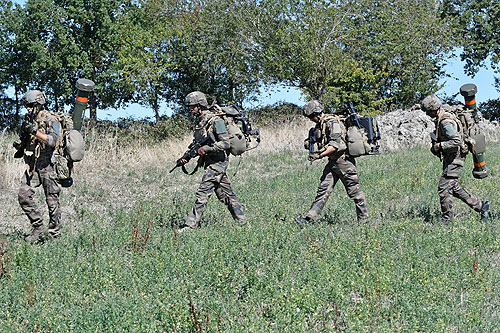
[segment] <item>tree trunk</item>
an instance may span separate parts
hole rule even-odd
[[[97,103],[95,95],[92,93],[89,98],[90,115],[89,124],[89,128],[93,128],[97,123]]]

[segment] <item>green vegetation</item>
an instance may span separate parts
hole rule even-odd
[[[196,90],[203,91],[223,104],[255,101],[260,89],[277,85],[299,88],[307,98],[319,98],[328,106],[337,106],[351,100],[364,112],[381,112],[414,104],[427,94],[438,90],[446,53],[453,48],[451,24],[441,18],[440,2],[435,0],[411,1],[402,0],[373,2],[368,0],[320,1],[265,0],[259,1],[237,0],[212,0],[202,1],[180,0],[84,0],[27,0],[22,6],[7,0],[0,1],[0,114],[19,116],[19,97],[31,87],[45,91],[51,106],[56,109],[72,103],[76,78],[85,77],[96,82],[96,91],[89,101],[91,122],[96,123],[98,109],[116,109],[131,103],[139,103],[154,110],[156,122],[161,118],[160,105],[170,105],[176,112],[186,93]]]
[[[232,227],[230,213],[214,198],[210,200],[201,229],[178,235],[173,230],[185,217],[193,202],[197,178],[166,173],[167,167],[148,166],[130,173],[119,194],[133,197],[120,210],[112,209],[113,194],[105,189],[106,182],[93,182],[88,178],[78,178],[76,197],[63,193],[63,205],[73,204],[77,214],[68,220],[61,239],[38,246],[28,246],[16,232],[1,239],[0,292],[0,330],[4,332],[17,330],[53,332],[66,331],[298,331],[495,331],[500,329],[498,307],[500,303],[500,236],[498,187],[500,144],[489,144],[487,160],[492,175],[479,182],[471,177],[472,162],[468,159],[462,182],[473,193],[491,201],[492,217],[484,224],[463,203],[455,202],[457,221],[449,226],[440,225],[438,197],[436,191],[440,170],[439,160],[423,149],[363,158],[358,161],[362,185],[366,193],[372,218],[370,224],[357,225],[353,206],[339,183],[328,202],[321,220],[304,228],[292,223],[292,216],[306,211],[315,194],[322,163],[308,164],[304,155],[288,151],[245,156],[236,177],[231,177],[238,163],[234,159],[229,173],[234,189],[244,203],[251,228]],[[154,183],[162,184],[163,191],[146,201],[135,192]],[[116,172],[111,168],[106,180]]]

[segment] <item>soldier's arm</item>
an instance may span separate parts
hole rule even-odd
[[[59,136],[60,130],[60,123],[56,120],[58,119],[49,119],[48,124],[46,128],[46,133],[43,132],[39,130],[38,129],[35,135],[36,138],[48,146],[52,148],[54,148],[55,147]]]
[[[329,129],[328,138],[328,146],[325,152],[325,156],[332,153],[336,151],[343,151],[347,149],[347,148],[343,139],[342,127],[340,125],[336,120],[331,120],[328,124]]]
[[[205,152],[209,153],[212,152],[216,152],[228,150],[230,148],[229,135],[225,123],[221,118],[217,117],[214,121],[213,126],[214,130],[214,134],[216,141],[212,146],[205,147]]]
[[[456,151],[462,143],[462,138],[460,133],[458,130],[457,125],[454,120],[449,119],[445,119],[440,122],[440,126],[442,130],[441,132],[444,133],[444,137],[440,140],[441,148],[445,153],[450,151],[451,152]]]

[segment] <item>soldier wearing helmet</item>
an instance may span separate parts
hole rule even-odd
[[[198,166],[204,166],[204,172],[202,180],[196,193],[196,201],[185,222],[178,231],[181,232],[194,229],[198,227],[210,196],[215,192],[218,199],[227,206],[234,220],[240,225],[244,225],[246,221],[242,207],[232,189],[228,178],[226,172],[229,162],[230,137],[227,130],[225,122],[217,113],[220,107],[214,103],[209,107],[205,94],[199,91],[189,93],[186,97],[184,104],[189,108],[191,115],[195,116],[194,142],[198,142],[210,134],[213,134],[216,142],[211,145],[206,145],[199,148],[198,153],[199,157],[198,162]],[[182,166],[188,162],[181,158],[178,161]]]
[[[61,188],[57,181],[53,163],[51,159],[59,138],[60,130],[60,124],[56,117],[45,109],[46,100],[43,92],[36,90],[30,90],[21,99],[27,111],[21,130],[26,140],[15,142],[14,146],[18,151],[14,157],[23,157],[26,167],[18,194],[18,200],[21,207],[29,219],[33,231],[25,236],[25,240],[31,243],[37,243],[43,241],[47,236],[58,237],[60,229],[60,206],[59,195]],[[35,188],[40,186],[43,188],[49,213],[49,221],[48,228],[43,224],[42,214],[33,198],[35,192]]]
[[[310,161],[326,158],[329,158],[321,177],[316,197],[309,210],[304,217],[300,216],[295,216],[295,222],[304,223],[318,219],[336,183],[340,180],[343,184],[349,197],[354,201],[357,217],[359,221],[367,221],[368,215],[366,201],[364,193],[361,188],[354,158],[347,153],[346,138],[346,132],[345,118],[338,115],[324,114],[324,107],[318,100],[312,100],[304,105],[303,111],[303,115],[316,124],[310,133],[313,137],[305,140],[304,147],[309,150],[311,140],[315,141],[314,147],[316,151],[309,155]]]
[[[442,214],[441,219],[444,224],[447,224],[453,220],[452,197],[458,198],[464,202],[471,208],[480,214],[482,222],[486,220],[488,216],[489,205],[488,201],[481,200],[473,196],[458,183],[460,178],[468,150],[463,138],[462,125],[459,119],[452,113],[448,112],[442,108],[441,100],[436,95],[431,95],[424,98],[422,102],[422,109],[430,117],[434,120],[436,128],[435,136],[438,140],[432,143],[431,152],[442,159],[443,167],[443,172],[438,184],[438,192],[440,199],[441,210]]]

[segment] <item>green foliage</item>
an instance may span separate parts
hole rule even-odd
[[[242,162],[238,176],[232,179],[233,188],[244,204],[251,229],[232,227],[230,215],[224,206],[212,199],[205,213],[202,228],[178,235],[172,230],[183,220],[193,202],[197,179],[170,175],[163,169],[147,169],[130,177],[138,188],[157,181],[167,188],[151,201],[132,200],[125,208],[99,212],[88,209],[91,200],[102,200],[106,195],[99,184],[82,187],[74,199],[77,210],[74,223],[79,229],[73,233],[67,228],[60,239],[40,246],[29,246],[16,234],[6,235],[9,245],[2,258],[12,266],[0,280],[0,330],[5,331],[290,331],[495,331],[499,330],[498,309],[500,298],[498,255],[500,248],[499,215],[493,210],[491,219],[485,224],[479,222],[478,214],[456,201],[457,221],[446,227],[439,222],[439,200],[435,187],[440,174],[440,162],[424,148],[405,152],[360,158],[358,164],[372,219],[367,225],[356,224],[354,207],[339,182],[326,205],[322,219],[305,227],[296,226],[291,217],[305,211],[315,195],[323,163],[307,164],[306,155],[286,151],[270,154],[250,155]],[[497,193],[500,149],[499,144],[489,144],[487,161],[492,176],[480,181],[471,177],[472,161],[467,162],[462,182],[471,192],[489,200],[494,208],[500,204]]]
[[[104,136],[111,133],[117,137],[120,145],[135,144],[138,142],[151,145],[165,140],[169,140],[183,138],[186,134],[190,132],[192,125],[191,121],[182,115],[175,115],[170,117],[166,116],[160,117],[159,121],[153,122],[149,119],[120,118],[114,122],[108,121],[99,121],[96,126],[96,129],[99,134]]]
[[[264,74],[268,79],[301,88],[308,97],[321,100],[326,105],[343,104],[349,101],[356,101],[361,110],[371,113],[413,104],[428,93],[438,90],[438,79],[443,75],[442,70],[444,55],[451,48],[450,29],[437,15],[438,1],[342,1],[338,2],[324,1],[280,1],[268,0],[261,3],[262,11],[257,22],[261,23],[255,38],[261,45],[260,57]]]
[[[492,121],[495,120],[497,121],[500,120],[500,100],[498,99],[496,100],[489,100],[485,102],[480,104],[480,110],[484,118],[485,118]]]
[[[298,116],[302,116],[302,108],[292,103],[283,102],[279,102],[272,105],[251,109],[245,111],[246,115],[255,121],[259,126],[274,125],[278,124],[280,125],[291,122],[296,120]]]
[[[500,3],[495,0],[473,0],[469,1],[445,0],[443,8],[443,16],[448,18],[454,25],[457,30],[457,37],[459,44],[463,49],[461,57],[466,63],[465,68],[465,72],[470,75],[474,75],[478,71],[480,67],[485,66],[487,59],[490,57],[492,67],[497,73],[500,62]],[[496,85],[500,90],[500,85]]]

